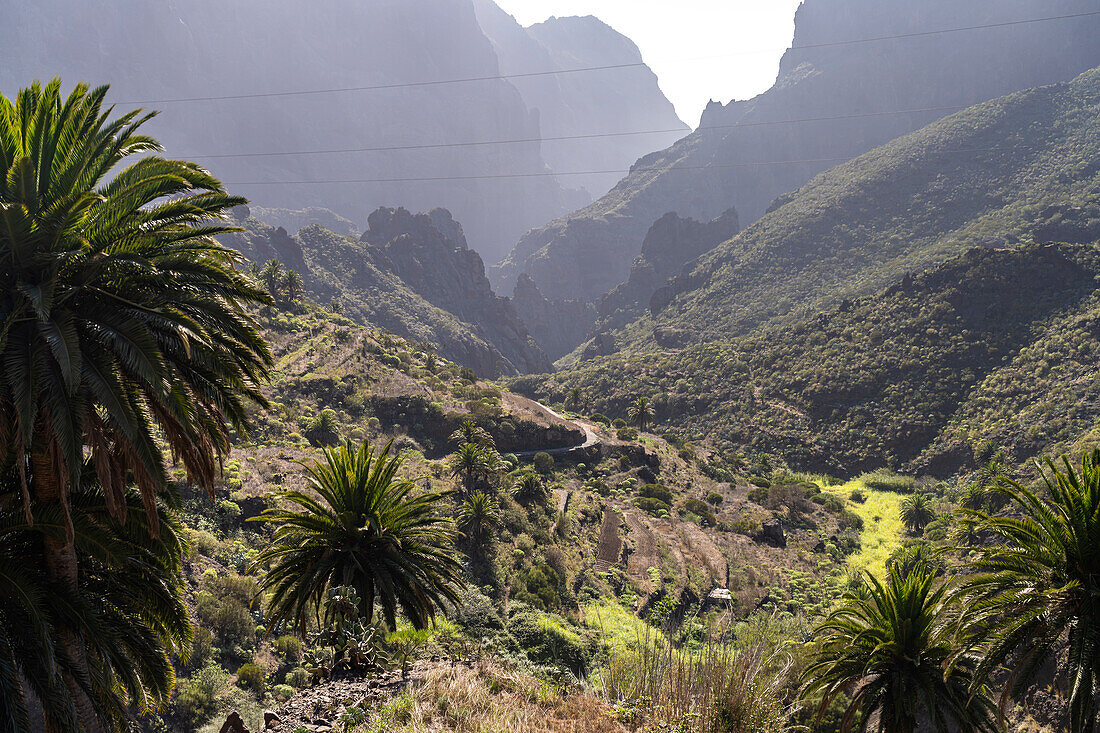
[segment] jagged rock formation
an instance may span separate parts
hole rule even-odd
[[[704,222],[735,205],[747,225],[760,217],[776,197],[799,188],[815,174],[950,113],[949,106],[968,106],[1014,91],[1069,79],[1100,63],[1100,16],[850,44],[837,42],[1095,11],[1095,0],[975,0],[961,4],[953,0],[926,0],[918,5],[867,0],[805,0],[797,14],[794,47],[785,54],[775,87],[751,100],[712,105],[703,116],[700,129],[668,149],[643,158],[611,192],[593,204],[525,235],[494,276],[497,283],[510,283],[526,271],[550,297],[595,299],[626,279],[639,242],[652,222],[667,210]],[[753,165],[771,161],[812,161],[777,165]],[[881,114],[924,109],[910,114]]]
[[[543,135],[548,138],[582,135],[659,130],[653,134],[593,139],[545,140],[541,152],[552,169],[558,172],[602,170],[624,172],[642,155],[671,144],[691,131],[680,119],[659,87],[656,75],[646,66],[587,73],[514,78],[509,81],[521,92],[527,106],[537,113]],[[643,63],[641,53],[632,41],[593,16],[556,18],[524,28],[490,0],[475,0],[478,20],[495,47],[504,74],[520,74],[547,69],[573,69]],[[622,177],[622,173],[565,177],[565,185],[582,187],[594,197],[606,193]]]
[[[739,218],[735,209],[730,209],[712,221],[703,223],[670,212],[655,222],[643,241],[641,254],[633,261],[629,280],[600,299],[598,306],[598,328],[619,328],[634,320],[650,308],[653,297],[668,279],[679,273],[685,265],[737,234],[739,230]]]
[[[524,231],[591,200],[569,180],[564,187],[553,177],[473,180],[469,177],[547,171],[538,142],[501,146],[284,155],[265,155],[272,152],[385,148],[489,140],[539,139],[540,121],[514,86],[502,78],[498,56],[477,21],[472,0],[373,0],[369,2],[278,0],[119,0],[92,4],[76,0],[0,0],[0,48],[4,49],[0,88],[9,95],[33,81],[59,75],[68,86],[79,81],[113,85],[109,101],[164,110],[146,130],[160,138],[174,157],[263,153],[255,157],[200,158],[215,174],[261,206],[295,209],[322,205],[346,217],[358,217],[380,205],[398,201],[417,210],[445,206],[457,214],[492,261],[502,258]],[[402,84],[454,78],[488,78],[474,83],[409,87]],[[319,89],[357,90],[283,96],[262,95]],[[251,94],[256,97],[231,99],[208,98]]]
[[[258,219],[273,226],[285,228],[289,233],[295,233],[312,224],[318,224],[332,232],[344,236],[358,237],[361,233],[360,227],[354,222],[326,208],[320,207],[309,207],[297,210],[280,208],[270,208],[255,206],[250,206],[250,214]]]
[[[323,304],[333,299],[341,305],[343,313],[357,322],[386,330],[411,340],[429,343],[444,357],[471,368],[480,375],[488,377],[518,373],[521,369],[501,351],[477,325],[463,322],[460,318],[431,303],[402,280],[395,271],[396,266],[379,248],[334,233],[314,223],[292,236],[283,229],[270,226],[242,211],[235,212],[243,217],[237,222],[243,231],[222,237],[223,241],[249,259],[261,264],[275,258],[302,275],[308,298]],[[517,339],[516,348],[533,368],[543,371],[549,361],[529,347],[526,339]],[[505,342],[506,351],[512,345]]]
[[[521,273],[514,290],[512,302],[517,312],[529,329],[533,337],[553,361],[569,352],[584,339],[595,322],[596,310],[592,304],[576,300],[555,300],[546,298],[532,279]]]
[[[483,261],[476,251],[469,249],[462,227],[447,210],[437,208],[426,214],[413,214],[403,208],[381,208],[370,214],[367,231],[360,238],[378,255],[378,259],[414,291],[434,305],[475,326],[476,332],[499,349],[502,355],[520,371],[525,373],[548,371],[552,368],[549,359],[530,336],[524,323],[509,300],[495,295],[486,277]]]

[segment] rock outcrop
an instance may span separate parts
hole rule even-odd
[[[683,269],[685,265],[736,235],[739,230],[739,219],[735,209],[730,209],[712,221],[704,223],[678,216],[675,212],[668,213],[654,223],[643,241],[641,253],[634,259],[629,280],[601,298],[598,305],[598,328],[620,328],[644,313],[658,289]]]
[[[535,339],[553,361],[568,353],[586,338],[595,321],[596,310],[594,305],[576,300],[555,300],[546,298],[532,279],[526,275],[521,275],[514,290],[512,301],[517,312],[526,324]]]
[[[655,218],[668,211],[704,222],[735,205],[745,226],[759,219],[778,196],[798,189],[818,173],[962,108],[1023,89],[1068,80],[1100,64],[1100,17],[1094,16],[913,36],[908,34],[994,24],[1095,11],[1095,0],[1064,0],[1053,5],[1043,0],[924,0],[920,3],[885,3],[880,0],[806,0],[797,11],[794,45],[784,56],[775,86],[752,100],[710,105],[698,130],[669,148],[640,159],[631,173],[601,200],[524,235],[493,279],[503,288],[523,272],[529,274],[549,297],[594,300],[627,279],[638,245]],[[874,42],[846,44],[846,40],[884,38]]]
[[[360,238],[377,257],[377,262],[391,271],[415,292],[432,304],[452,314],[462,321],[474,326],[476,332],[498,348],[503,356],[519,371],[524,373],[549,371],[553,368],[546,354],[529,334],[526,326],[509,300],[495,295],[486,277],[483,261],[477,252],[469,248],[461,226],[447,210],[437,208],[426,214],[414,214],[403,208],[381,208],[370,214],[367,231]]]

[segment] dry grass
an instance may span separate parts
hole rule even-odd
[[[608,704],[590,692],[557,688],[522,673],[511,671],[489,661],[483,661],[472,667],[440,667],[431,671],[426,678],[388,706],[385,714],[388,719],[362,729],[363,733],[378,731],[404,733],[626,733],[626,729],[613,718]]]
[[[712,642],[699,651],[678,650],[668,643],[655,642],[638,649],[613,655],[607,667],[599,673],[598,680],[606,697],[615,703],[622,719],[631,718],[634,725],[656,724],[664,729],[696,733],[778,733],[787,730],[789,711],[783,699],[790,682],[791,663],[785,655],[763,643],[742,646]]]

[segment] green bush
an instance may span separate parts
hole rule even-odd
[[[748,493],[749,500],[761,505],[765,505],[768,501],[770,493],[769,489],[766,487],[758,487],[751,489]]]
[[[523,650],[531,661],[542,664],[555,664],[566,668],[575,675],[583,677],[592,654],[592,646],[581,634],[571,628],[567,621],[561,617],[538,613],[531,610],[523,610],[512,616],[509,622],[509,629],[518,646]]]
[[[263,670],[258,666],[252,663],[246,663],[239,668],[236,674],[238,685],[251,690],[258,696],[262,696],[266,690],[266,676]]]
[[[548,474],[552,473],[554,466],[554,458],[548,453],[544,452],[540,452],[535,454],[533,461],[534,466],[539,473]]]
[[[298,689],[302,689],[310,685],[313,678],[309,671],[302,667],[297,667],[286,674],[286,683]]]
[[[612,427],[616,429],[620,429],[628,426],[625,420],[621,418],[616,418],[612,423]]]
[[[849,498],[852,502],[862,504],[866,502],[867,498],[866,494],[862,491],[858,489],[854,489],[850,494]]]
[[[723,495],[716,493],[709,493],[706,498],[706,501],[710,504],[716,507],[721,505],[723,502]]]
[[[639,497],[634,500],[635,505],[640,509],[655,517],[661,515],[661,513],[667,514],[671,512],[671,506],[659,499],[644,497]]]
[[[273,646],[277,654],[282,658],[283,662],[294,667],[301,661],[303,653],[303,645],[301,640],[297,637],[290,635],[284,635],[276,639]]]
[[[751,484],[757,487],[768,488],[771,486],[771,481],[767,478],[756,476],[751,476],[748,480],[750,484]]]
[[[665,486],[660,484],[645,484],[639,491],[639,497],[646,498],[656,499],[667,505],[671,505],[673,501],[672,491]]]
[[[638,436],[638,429],[628,426],[619,428],[618,427],[616,435],[619,440],[628,441],[628,442],[637,440]]]
[[[864,474],[860,477],[864,484],[870,489],[878,491],[889,491],[897,493],[911,493],[919,487],[919,482],[915,478],[901,475],[885,470],[880,470],[873,473]]]

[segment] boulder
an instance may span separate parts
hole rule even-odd
[[[785,548],[787,544],[785,533],[782,527],[780,520],[776,518],[771,518],[763,523],[760,531],[754,536],[754,540],[760,543],[769,545],[779,548]]]
[[[228,716],[219,733],[250,733],[237,711],[232,711]]]

